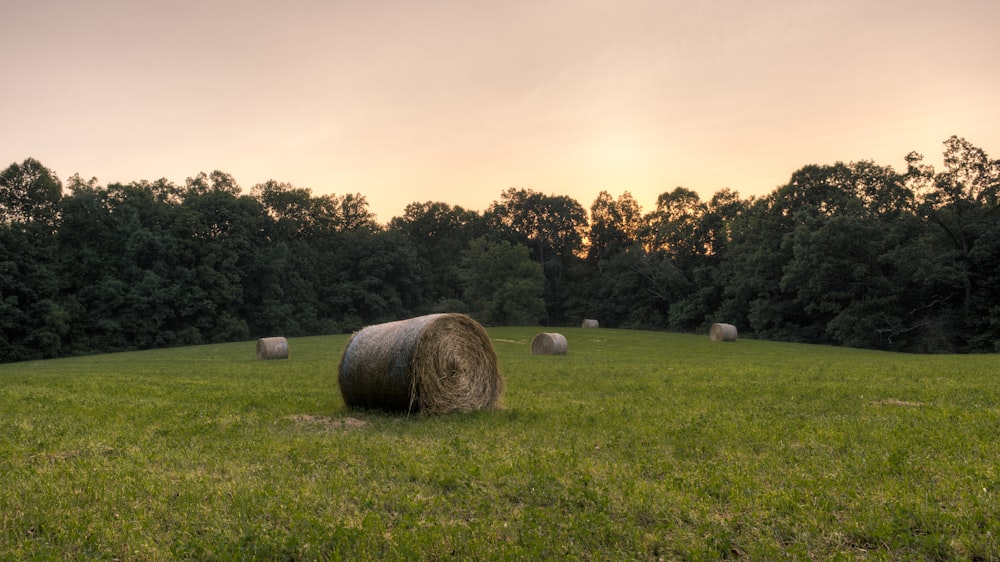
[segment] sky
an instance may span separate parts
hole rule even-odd
[[[745,197],[770,193],[804,165],[868,160],[903,171],[907,154],[915,150],[940,169],[943,142],[952,135],[963,137],[993,158],[1000,158],[1000,3],[993,0],[912,1],[866,0],[530,0],[363,0],[149,0],[0,0],[0,167],[34,157],[65,181],[74,174],[104,184],[165,178],[182,185],[186,178],[218,170],[231,174],[245,191],[270,179],[311,189],[315,195],[361,193],[381,223],[402,214],[408,202],[439,201],[482,212],[510,186],[571,197],[588,209],[602,189],[615,197],[628,190],[647,212],[654,210],[657,196],[682,185],[706,199],[726,187]]]

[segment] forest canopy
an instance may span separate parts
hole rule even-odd
[[[376,221],[363,194],[323,195],[275,180],[253,186],[246,193],[228,173],[198,173],[180,185],[165,180],[102,184],[74,175],[65,182],[32,157],[0,171],[0,361],[240,340],[273,335],[294,336],[355,331],[366,324],[439,311],[467,312],[485,324],[576,325],[583,318],[599,318],[602,326],[677,331],[705,331],[714,321],[738,325],[741,336],[917,352],[1000,352],[1000,162],[960,137],[945,140],[943,169],[937,170],[910,152],[904,172],[869,161],[804,166],[770,194],[746,198],[725,188],[706,201],[684,186],[662,193],[646,214],[628,191],[615,195],[603,190],[587,209],[569,197],[509,187],[483,213],[435,201],[415,202],[383,225]]]

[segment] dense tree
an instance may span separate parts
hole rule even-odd
[[[375,215],[368,209],[367,199],[362,194],[346,194],[344,195],[326,195],[315,198],[313,204],[318,222],[327,230],[332,230],[338,232],[374,232],[382,229],[376,221]]]
[[[793,177],[793,182],[778,192],[786,196],[775,210],[793,215],[796,222],[794,229],[784,235],[783,245],[791,249],[791,254],[783,269],[781,288],[791,293],[795,304],[808,315],[809,323],[803,322],[799,329],[808,331],[810,340],[869,346],[878,344],[878,331],[885,324],[896,324],[893,264],[882,258],[899,242],[892,231],[896,221],[880,221],[880,217],[899,218],[906,197],[883,195],[897,193],[903,179],[890,170],[863,163],[847,165],[838,163],[833,166],[809,166]]]
[[[545,195],[531,190],[511,188],[502,193],[500,201],[494,202],[485,213],[486,222],[495,231],[514,242],[522,243],[532,249],[534,259],[544,265],[548,260],[580,252],[587,223],[585,210],[574,200],[566,196]]]
[[[277,334],[291,336],[354,330],[366,324],[434,311],[469,311],[486,324],[576,324],[580,318],[597,316],[605,326],[702,331],[713,321],[733,322],[747,336],[912,351],[1000,351],[1000,163],[961,137],[945,140],[944,166],[939,172],[911,152],[904,173],[870,162],[805,165],[772,193],[745,200],[726,188],[704,202],[692,189],[678,188],[660,195],[655,209],[645,216],[628,191],[616,199],[602,190],[587,213],[571,198],[510,188],[482,214],[438,202],[413,203],[384,227],[377,223],[362,194],[315,196],[311,190],[271,180],[243,194],[232,176],[219,171],[194,175],[179,186],[165,179],[106,185],[74,175],[64,188],[55,174],[31,158],[0,171],[0,362],[80,353],[235,340]]]
[[[59,241],[56,229],[63,186],[57,176],[36,160],[28,158],[21,164],[14,163],[0,173],[0,316],[0,360],[17,360],[38,357],[53,357],[63,352],[61,340],[67,331],[66,311],[60,299],[58,269]]]
[[[1000,346],[1000,332],[991,316],[999,303],[995,290],[995,280],[1000,273],[992,251],[997,247],[996,237],[1000,216],[1000,161],[990,159],[985,152],[964,139],[954,136],[945,141],[944,169],[936,175],[931,167],[921,165],[921,156],[911,153],[909,160],[911,181],[921,187],[920,213],[938,229],[939,241],[931,246],[940,267],[939,279],[947,280],[936,295],[947,305],[940,307],[941,318],[963,318],[961,326],[945,326],[947,332],[961,331],[967,334],[961,346],[968,349],[993,349]]]
[[[176,331],[195,328],[205,341],[226,341],[248,337],[249,301],[246,294],[257,280],[256,260],[264,252],[268,219],[262,205],[256,200],[227,187],[197,193],[187,193],[179,210],[179,217],[175,230],[182,247],[181,254],[186,257],[178,266],[174,276],[179,284],[194,289],[179,298]]]
[[[7,224],[40,224],[51,225],[56,219],[58,204],[62,195],[62,186],[57,176],[35,159],[29,158],[19,164],[13,163],[7,168],[0,172],[0,222]]]
[[[223,192],[237,197],[241,192],[241,188],[232,176],[228,174],[217,170],[208,175],[202,172],[193,177],[186,178],[186,188],[184,194],[185,197],[203,195],[212,192]]]
[[[504,241],[491,242],[486,238],[478,238],[471,242],[468,249],[463,252],[458,272],[464,287],[463,295],[474,316],[487,325],[536,325],[545,318],[545,305],[542,295],[544,280],[541,266],[530,259],[528,247]]]
[[[983,230],[970,251],[969,283],[974,289],[970,291],[966,307],[966,329],[969,335],[965,347],[970,350],[1000,352],[1000,219],[995,219]]]
[[[61,303],[59,292],[59,279],[56,260],[58,255],[57,241],[51,235],[48,229],[29,224],[20,226],[0,225],[0,360],[18,360],[41,357],[53,357],[63,352],[61,338],[67,331],[65,307]]]
[[[251,193],[264,207],[274,222],[270,234],[278,240],[306,239],[325,236],[333,232],[374,231],[379,229],[374,216],[368,209],[366,198],[359,194],[313,196],[311,189],[294,187],[290,184],[270,180],[252,187]]]
[[[644,224],[640,206],[627,190],[615,201],[607,191],[601,191],[591,206],[588,237],[587,259],[600,269],[602,260],[606,260],[631,247],[637,243]]]
[[[656,209],[645,218],[648,228],[645,236],[648,247],[653,250],[663,251],[678,262],[686,264],[706,253],[708,245],[707,234],[704,230],[702,220],[707,211],[707,207],[700,199],[697,193],[687,188],[679,187],[671,191],[660,195],[657,200]]]
[[[702,230],[706,239],[707,253],[716,256],[721,256],[725,254],[732,237],[730,226],[735,219],[743,214],[747,207],[747,201],[740,198],[739,193],[729,189],[724,189],[715,193],[709,203],[706,211],[702,216]]]
[[[580,316],[599,318],[603,326],[651,329],[667,327],[669,301],[663,289],[670,284],[666,277],[675,273],[669,269],[659,269],[658,265],[669,265],[662,263],[651,263],[649,254],[638,245],[611,256],[597,273],[597,278],[587,290]]]
[[[176,318],[175,299],[184,287],[172,277],[181,273],[184,256],[181,243],[174,231],[179,216],[178,207],[163,200],[162,194],[174,190],[167,182],[135,182],[128,184],[112,184],[102,191],[87,185],[74,184],[73,201],[63,208],[62,240],[66,258],[81,255],[83,260],[67,259],[63,261],[63,279],[86,279],[90,282],[74,294],[81,311],[79,334],[86,346],[91,344],[117,349],[157,347],[177,343],[174,328],[180,323]]]
[[[700,241],[694,251],[679,255],[659,249],[653,251],[651,256],[658,257],[662,265],[670,265],[674,272],[674,287],[683,279],[679,286],[680,290],[670,301],[667,325],[676,330],[705,330],[712,322],[728,320],[717,315],[723,301],[724,271],[723,265],[731,238],[730,228],[733,221],[744,213],[747,203],[739,198],[738,193],[725,189],[716,193],[707,204],[701,203],[700,199],[687,197],[691,204],[691,211],[680,215],[688,230],[695,232]],[[671,259],[667,264],[665,258]]]
[[[424,297],[434,308],[463,307],[457,302],[462,296],[462,283],[456,271],[461,254],[473,239],[486,234],[486,228],[481,216],[473,211],[439,202],[415,202],[406,206],[402,216],[393,218],[388,225],[389,230],[398,232],[411,243],[418,258],[424,262],[428,272],[428,283],[424,290]]]
[[[315,221],[311,190],[304,188],[296,188],[290,184],[270,180],[264,183],[256,185],[252,188],[251,193],[264,207],[273,221],[273,225],[268,231],[275,241],[283,241],[306,238],[314,233]]]
[[[573,272],[575,264],[583,253],[583,242],[587,228],[587,213],[577,201],[565,196],[545,195],[531,190],[510,188],[503,192],[499,201],[493,203],[484,214],[484,218],[494,238],[524,245],[531,249],[531,255],[542,267],[545,280],[544,296],[549,321],[559,323],[565,320],[566,301],[571,297],[575,284],[566,277]]]
[[[337,251],[317,260],[321,268],[319,299],[325,317],[334,322],[340,322],[340,329],[354,330],[360,328],[362,324],[396,319],[414,314],[422,305],[421,297],[426,283],[427,270],[419,260],[411,243],[398,232],[380,231],[375,233],[357,232],[345,234]]]
[[[848,345],[863,346],[877,343],[877,331],[883,322],[896,323],[897,319],[889,318],[894,300],[891,270],[881,258],[887,249],[885,242],[887,234],[881,225],[850,215],[836,215],[823,220],[815,219],[801,223],[787,239],[792,248],[791,260],[785,267],[780,286],[794,294],[794,301],[812,319],[813,341],[831,341]]]
[[[709,228],[718,227],[709,221],[715,217],[709,213],[709,206],[701,200],[697,193],[687,188],[679,187],[658,196],[656,209],[645,217],[645,227],[642,237],[647,256],[641,263],[643,275],[659,289],[655,293],[661,298],[666,309],[666,325],[673,329],[684,330],[694,329],[704,322],[707,312],[704,307],[701,283],[709,265],[713,231]]]

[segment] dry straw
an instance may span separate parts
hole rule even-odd
[[[598,320],[594,319],[583,319],[581,326],[583,328],[598,328],[599,324]]]
[[[350,408],[366,408],[435,414],[498,408],[503,385],[494,348],[485,330],[474,320],[463,314],[433,314],[415,318],[365,327],[350,338],[343,352],[338,371],[338,382],[345,404]]]
[[[724,341],[729,342],[736,341],[737,337],[737,329],[734,325],[723,323],[716,323],[711,326],[709,335],[712,341]]]
[[[286,359],[289,357],[288,343],[285,337],[270,337],[258,339],[256,345],[256,356],[257,360]]]
[[[543,333],[536,334],[531,343],[531,353],[534,355],[563,355],[567,353],[568,345],[566,338],[561,333]]]

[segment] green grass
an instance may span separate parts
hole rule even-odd
[[[580,559],[584,560],[847,559],[1000,559],[1000,356],[918,356],[747,340],[713,344],[708,337],[634,331],[561,329],[570,344],[567,356],[530,356],[529,344],[537,328],[491,328],[507,386],[501,411],[429,417],[346,411],[336,385],[336,366],[347,336],[292,339],[289,361],[254,361],[254,342],[0,365],[0,559],[228,560],[232,559],[355,560]]]

